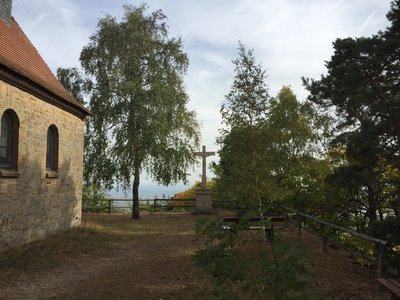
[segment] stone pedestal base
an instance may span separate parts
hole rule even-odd
[[[211,189],[201,189],[201,188],[197,190],[196,199],[196,204],[195,213],[200,214],[207,214],[212,212],[212,193]]]

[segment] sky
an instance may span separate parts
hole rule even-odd
[[[267,81],[270,96],[275,96],[283,86],[291,86],[299,101],[306,100],[307,94],[301,83],[301,77],[318,78],[325,73],[325,62],[333,55],[332,42],[337,38],[369,36],[385,29],[388,25],[386,14],[390,8],[390,0],[148,0],[148,13],[160,9],[167,15],[170,37],[180,36],[189,59],[189,69],[184,79],[187,92],[190,96],[189,109],[196,111],[201,127],[202,145],[206,145],[208,151],[218,151],[218,146],[215,142],[221,127],[220,108],[228,93],[234,77],[232,60],[237,57],[238,42],[242,41],[246,48],[254,50],[256,61],[262,65],[268,75]],[[141,5],[144,1],[96,0],[13,0],[13,15],[16,20],[54,73],[58,67],[79,67],[79,56],[83,47],[88,44],[90,35],[96,33],[98,20],[108,14],[120,18],[123,13],[123,4],[129,4],[135,6]],[[200,179],[200,158],[199,165],[190,170],[189,182],[185,187],[182,183],[167,187],[160,186],[149,178],[142,178],[139,190],[140,198],[151,198],[164,195],[168,197],[193,185],[195,181]],[[122,192],[111,191],[110,196],[125,196]],[[207,162],[218,161],[218,156],[208,158]]]

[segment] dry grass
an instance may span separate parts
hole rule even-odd
[[[191,257],[200,245],[193,230],[197,216],[183,213],[143,214],[140,220],[132,220],[128,214],[84,214],[82,226],[2,253],[0,257],[0,299],[45,299],[49,298],[70,299],[212,299],[212,285],[207,277],[194,267]],[[310,248],[313,278],[310,284],[310,291],[328,295],[333,299],[388,299],[388,295],[378,292],[374,274],[360,266],[351,264],[346,253],[338,250],[330,250],[328,255],[322,255],[319,240],[305,234],[301,240]],[[289,230],[286,234],[295,242],[295,233]]]
[[[107,238],[92,229],[84,228],[74,228],[61,233],[55,234],[47,238],[28,243],[20,247],[13,248],[1,254],[0,259],[0,281],[4,282],[7,279],[15,278],[22,273],[26,273],[37,272],[38,270],[49,269],[56,267],[64,263],[67,257],[79,255],[82,253],[87,253],[94,252],[99,249],[100,243]],[[4,275],[8,276],[5,279]]]
[[[197,217],[189,214],[170,213],[168,214],[143,214],[140,220],[132,220],[128,214],[84,214],[81,228],[76,228],[2,253],[0,260],[0,299],[17,298],[41,299],[55,297],[59,299],[101,299],[105,298],[124,299],[131,295],[138,299],[157,299],[167,295],[181,299],[200,298],[207,299],[212,296],[206,287],[208,281],[192,267],[191,256],[197,248],[197,243],[193,229]]]
[[[162,215],[156,220],[147,219],[146,221],[134,221],[126,214],[115,214],[111,215],[103,214],[84,214],[81,226],[48,236],[46,238],[27,243],[19,247],[13,248],[1,253],[0,260],[0,281],[8,280],[10,277],[14,278],[23,273],[35,272],[61,266],[66,263],[72,258],[77,258],[82,256],[103,257],[105,253],[113,249],[122,242],[132,242],[139,239],[148,239],[158,235],[179,234],[177,235],[193,234],[191,226],[187,226],[186,231],[182,231],[182,226],[177,222],[168,222],[161,227],[159,220],[164,218]]]

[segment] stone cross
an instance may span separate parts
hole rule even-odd
[[[201,187],[202,189],[206,189],[207,187],[206,168],[206,157],[215,155],[215,152],[206,152],[206,146],[203,145],[202,148],[202,152],[193,152],[194,155],[203,157],[202,158],[202,178]]]

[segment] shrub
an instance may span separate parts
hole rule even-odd
[[[296,298],[307,299],[311,297],[305,294],[304,289],[310,276],[307,266],[307,254],[304,248],[298,243],[293,244],[281,237],[276,237],[268,240],[264,235],[258,235],[254,232],[242,232],[246,227],[246,223],[234,224],[228,230],[221,220],[200,219],[196,225],[196,232],[204,242],[202,249],[197,250],[193,258],[196,266],[209,275],[215,284],[214,295],[220,299],[289,299]]]
[[[105,200],[107,199],[107,195],[103,188],[101,186],[95,185],[84,185],[83,187],[82,200],[82,210],[85,212],[103,212],[108,206],[107,200],[106,202]]]
[[[387,247],[387,254],[388,264],[392,267],[400,271],[400,218],[391,217],[387,217],[384,221],[376,221],[371,223],[368,234],[373,236],[379,238],[388,242]]]

